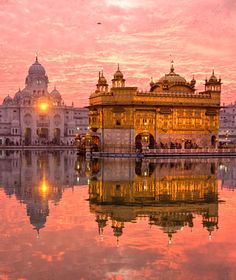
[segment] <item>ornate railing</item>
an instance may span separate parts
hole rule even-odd
[[[147,148],[144,152],[143,150],[142,153],[149,154],[215,154],[213,153],[217,154],[222,153],[222,154],[227,153],[227,154],[232,153],[236,153],[236,148],[206,148],[188,149],[151,149]]]
[[[40,127],[49,127],[50,123],[49,122],[45,122],[37,121],[37,126]]]

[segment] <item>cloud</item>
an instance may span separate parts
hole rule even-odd
[[[190,0],[168,1],[160,0],[147,2],[130,0],[112,1],[108,0],[94,1],[72,1],[68,4],[66,0],[33,2],[29,0],[17,1],[0,1],[1,6],[0,13],[0,67],[5,69],[0,75],[0,98],[2,99],[6,94],[15,92],[19,86],[23,87],[25,77],[27,69],[34,59],[34,53],[38,50],[41,63],[45,66],[51,81],[60,80],[61,91],[66,92],[71,96],[75,95],[79,101],[80,92],[87,93],[87,98],[95,86],[98,71],[103,67],[109,77],[113,75],[116,63],[120,62],[125,73],[127,80],[141,88],[148,88],[148,81],[151,75],[157,78],[167,72],[169,67],[170,53],[176,62],[176,70],[188,79],[195,72],[200,84],[215,66],[217,73],[221,74],[227,94],[223,93],[223,99],[230,102],[234,96],[234,91],[236,82],[236,60],[234,47],[236,30],[235,17],[236,10],[234,1],[218,0]]]

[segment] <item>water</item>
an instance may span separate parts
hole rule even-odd
[[[0,211],[1,215],[0,230],[0,279],[145,279],[235,279],[236,271],[236,242],[235,238],[236,218],[236,159],[188,160],[149,160],[138,161],[126,159],[107,159],[88,161],[78,158],[74,152],[67,151],[63,152],[31,152],[19,153],[3,152],[0,159]]]

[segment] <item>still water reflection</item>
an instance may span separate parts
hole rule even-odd
[[[236,174],[235,159],[176,160],[172,159],[156,160],[105,159],[89,161],[79,158],[71,151],[46,153],[42,152],[29,151],[22,153],[12,152],[2,153],[0,160],[0,207],[1,215],[0,232],[1,236],[0,249],[0,279],[234,279],[236,271],[236,242],[234,238],[236,226]]]

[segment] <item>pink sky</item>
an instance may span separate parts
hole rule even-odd
[[[69,0],[42,0],[38,1],[24,0],[0,0],[0,101],[9,93],[12,97],[19,87],[23,88],[28,68],[34,61],[35,51],[39,52],[39,60],[45,68],[49,77],[51,90],[55,84],[68,104],[73,102],[80,107],[88,104],[88,96],[94,90],[97,79],[97,72],[103,68],[106,78],[110,82],[119,62],[127,80],[127,85],[138,86],[141,90],[149,89],[150,76],[155,80],[169,71],[170,61],[170,53],[174,59],[176,72],[182,75],[187,79],[191,79],[193,74],[197,80],[197,88],[201,90],[205,77],[210,75],[213,66],[217,75],[221,75],[223,83],[222,102],[229,103],[236,100],[236,54],[235,50],[236,38],[236,0],[180,0],[176,1],[156,0],[101,0],[97,1]]]

